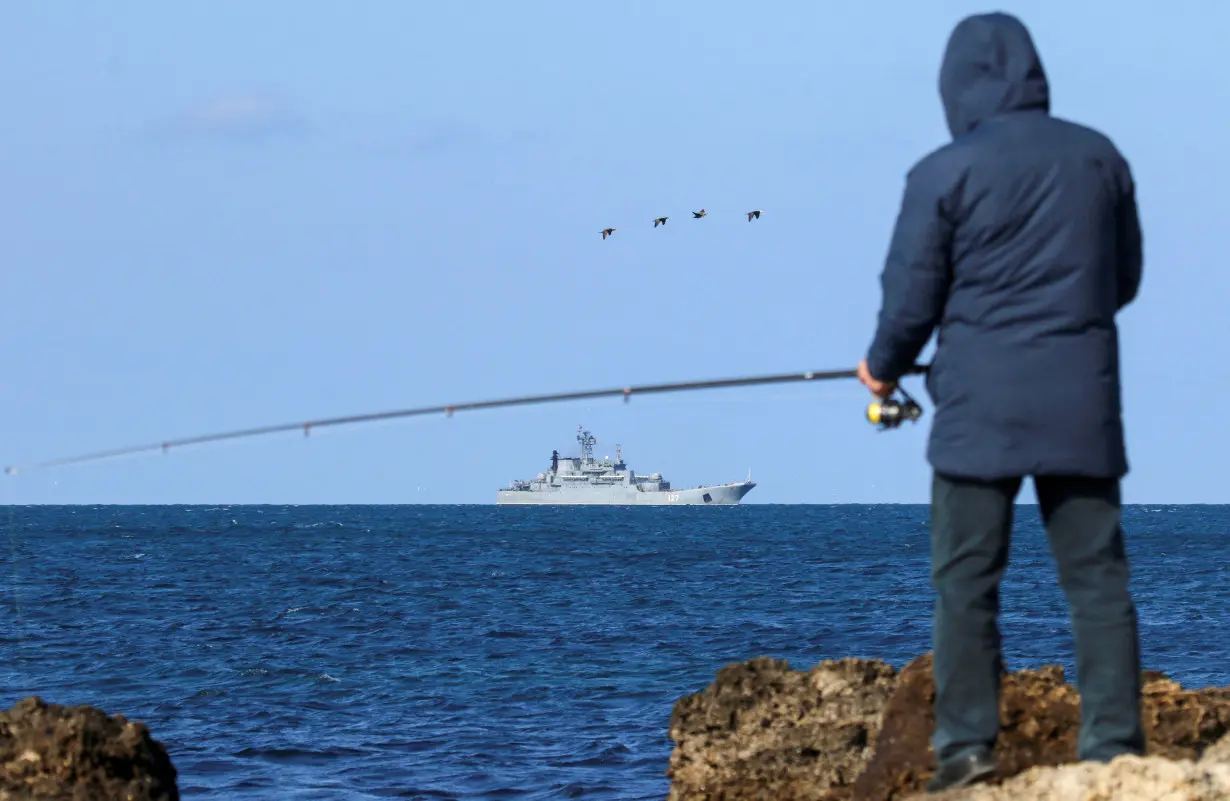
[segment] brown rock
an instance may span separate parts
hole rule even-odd
[[[127,721],[122,715],[110,716],[90,706],[64,707],[30,696],[0,714],[0,801],[178,801],[177,774],[163,745],[152,739],[146,725]]]
[[[1079,697],[1074,687],[1065,683],[1062,667],[1050,666],[1004,675],[1000,703],[1001,731],[996,750],[999,766],[994,783],[1037,766],[1054,766],[1074,762],[1080,721]],[[936,767],[930,741],[933,725],[934,687],[930,654],[915,659],[900,672],[897,689],[885,708],[881,732],[869,764],[851,788],[851,797],[860,801],[890,801],[921,791]],[[1172,760],[1195,760],[1230,729],[1230,688],[1187,691],[1158,672],[1146,672],[1142,714],[1150,754]]]
[[[1127,756],[1117,758],[1108,764],[1076,763],[1055,768],[1037,767],[1011,778],[999,785],[980,785],[924,797],[936,801],[1099,801],[1224,801],[1230,797],[1230,734],[1206,750],[1198,761],[1183,759],[1174,760],[1156,756],[1141,757]]]
[[[809,672],[791,670],[786,662],[763,658],[725,667],[710,688],[677,701],[671,719],[670,801],[734,801],[738,799],[773,799],[777,801],[874,801],[905,798],[921,791],[935,768],[930,743],[934,694],[930,655],[923,655],[898,672],[878,660],[846,659],[821,663]],[[1157,672],[1145,671],[1142,713],[1150,757],[1122,758],[1107,765],[1068,764],[1075,761],[1080,718],[1078,694],[1057,665],[1005,674],[1001,693],[1001,735],[997,748],[1000,770],[993,782],[945,796],[966,801],[1045,799],[1171,799],[1181,801],[1230,797],[1230,688],[1186,690]]]
[[[791,670],[787,662],[764,658],[726,666],[708,689],[678,700],[671,715],[670,735],[675,744],[668,773],[672,780],[668,801],[732,801],[739,799],[819,801],[836,797],[832,791],[848,786],[863,768],[879,729],[880,712],[892,692],[896,670],[879,660],[847,659],[823,662],[808,672]]]

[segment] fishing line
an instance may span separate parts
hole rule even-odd
[[[23,466],[11,466],[4,468],[7,475],[130,456],[157,451],[166,452],[172,448],[296,431],[308,436],[313,429],[443,413],[450,418],[455,412],[621,396],[626,403],[635,395],[640,395],[773,384],[857,378],[857,371],[852,369],[777,374],[734,378],[665,383],[507,398],[326,418],[228,431],[163,441],[158,443],[118,448]],[[901,401],[891,397],[871,404],[866,411],[867,420],[883,430],[895,428],[906,420],[915,421],[921,416],[921,408],[899,385],[896,390],[902,397]],[[927,367],[915,365],[906,374],[926,373]]]
[[[3,492],[3,501],[8,513],[9,553],[10,566],[9,575],[9,584],[12,594],[11,599],[14,630],[17,648],[11,658],[19,668],[25,666],[26,655],[25,621],[21,593],[23,587],[20,566],[22,555],[18,546],[17,519],[16,512],[18,488],[18,481],[14,481],[6,486]],[[10,599],[6,598],[2,601],[7,603]]]

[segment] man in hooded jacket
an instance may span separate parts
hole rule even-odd
[[[998,589],[1007,561],[1014,502],[1025,476],[1032,476],[1060,581],[1071,610],[1082,711],[1079,756],[1104,762],[1120,754],[1143,754],[1138,633],[1120,522],[1120,480],[1128,470],[1121,417],[1117,313],[1137,295],[1142,273],[1142,240],[1129,165],[1107,136],[1050,115],[1049,85],[1030,34],[1019,18],[996,13],[970,16],[954,27],[943,60],[938,84],[952,141],[921,159],[910,171],[881,281],[883,301],[873,342],[859,369],[860,379],[874,394],[887,398],[938,327],[937,347],[926,382],[936,410],[927,453],[932,469],[932,579],[937,594],[934,625],[935,728],[933,743],[939,765],[929,790],[977,782],[994,772],[1001,656],[998,625]]]

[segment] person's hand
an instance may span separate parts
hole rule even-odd
[[[896,383],[880,381],[872,376],[869,370],[865,357],[859,364],[857,370],[857,374],[860,382],[874,394],[882,399],[886,399],[892,394],[896,387]]]

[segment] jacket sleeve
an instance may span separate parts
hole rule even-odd
[[[874,379],[895,382],[912,366],[941,319],[951,280],[951,251],[952,225],[944,209],[947,181],[933,159],[925,159],[909,173],[885,264],[881,274],[882,300],[876,332],[867,355],[868,368]]]
[[[1135,194],[1135,184],[1129,167],[1125,160],[1120,167],[1117,230],[1117,287],[1118,309],[1122,309],[1136,298],[1142,280],[1143,266],[1143,253],[1142,236]]]

